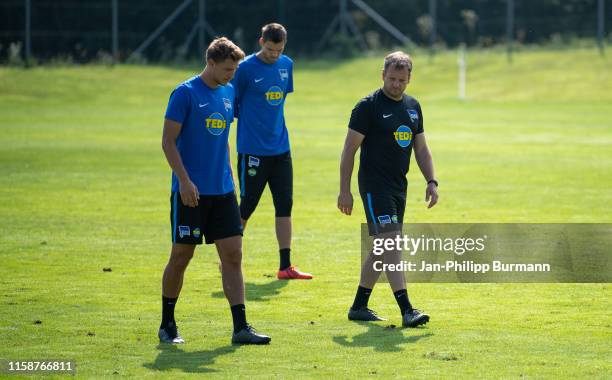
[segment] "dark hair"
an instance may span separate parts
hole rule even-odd
[[[407,68],[410,73],[412,70],[412,61],[409,55],[405,53],[400,51],[396,51],[386,56],[384,60],[384,72],[391,66],[397,69]]]
[[[265,42],[270,41],[274,43],[286,42],[287,38],[287,32],[283,25],[276,23],[271,23],[263,26],[261,32],[261,36]]]
[[[234,61],[238,61],[242,60],[245,56],[244,52],[235,44],[232,41],[225,37],[221,37],[213,40],[208,47],[206,51],[205,57],[206,61],[211,60],[217,63],[222,62],[229,58]]]

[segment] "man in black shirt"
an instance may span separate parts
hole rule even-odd
[[[385,57],[382,74],[383,86],[359,101],[352,112],[340,166],[340,193],[338,199],[338,207],[343,214],[351,215],[353,206],[353,197],[350,190],[350,185],[356,150],[361,147],[359,172],[358,176],[359,190],[364,206],[370,235],[376,238],[396,236],[403,220],[406,200],[407,184],[406,174],[409,168],[411,154],[414,149],[417,163],[427,183],[425,198],[430,209],[437,203],[438,197],[432,157],[425,138],[422,113],[419,101],[403,93],[410,80],[413,62],[408,55],[402,52],[394,52]],[[380,260],[371,253],[362,265],[360,282],[354,302],[347,315],[350,320],[378,321],[383,319],[367,307],[369,296],[381,272],[374,270],[373,263]],[[386,271],[387,276],[402,315],[404,327],[415,327],[429,322],[429,315],[412,308],[408,297],[404,272]],[[398,263],[401,256],[394,253],[385,255],[385,263]]]

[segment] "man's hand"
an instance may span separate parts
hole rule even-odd
[[[198,205],[199,192],[196,186],[190,179],[185,179],[187,180],[179,181],[179,189],[181,197],[181,200],[183,204],[189,207],[197,207]]]
[[[438,199],[437,186],[433,183],[429,183],[427,186],[426,191],[425,202],[429,201],[428,208],[432,208],[436,203],[437,205]]]
[[[338,197],[338,202],[337,206],[339,210],[343,213],[347,215],[351,215],[353,207],[353,197],[351,192],[341,192]]]

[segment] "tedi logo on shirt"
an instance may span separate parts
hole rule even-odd
[[[226,127],[226,121],[224,117],[220,113],[216,112],[209,116],[206,120],[206,128],[210,133],[214,135],[218,135],[222,134]]]
[[[410,145],[412,138],[412,132],[410,128],[404,125],[401,125],[394,134],[395,139],[399,146],[404,148]]]
[[[275,106],[280,104],[282,102],[283,98],[283,93],[282,89],[278,86],[271,86],[265,94],[267,102],[270,104]]]

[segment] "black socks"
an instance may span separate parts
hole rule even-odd
[[[178,298],[170,298],[162,296],[162,320],[160,328],[165,328],[171,322],[175,322],[174,315],[174,311],[176,302]]]
[[[395,292],[394,293],[395,298],[401,311],[402,317],[407,311],[411,312],[413,309],[408,298],[407,290],[406,289],[402,289]]]
[[[174,308],[178,298],[170,298],[162,296],[162,320],[160,328],[165,328],[172,324],[175,324],[174,315]],[[247,326],[246,318],[245,305],[243,304],[239,304],[237,305],[231,306],[232,320],[233,318],[234,333],[239,331]]]
[[[281,249],[279,250],[280,256],[280,263],[279,270],[284,270],[290,267],[291,266],[290,253],[290,248],[284,248],[286,249]]]
[[[243,304],[238,304],[231,307],[234,330],[234,334],[247,326],[246,318],[245,305]]]
[[[354,302],[351,308],[355,310],[359,309],[363,307],[367,307],[368,303],[372,290],[361,286],[359,286],[356,294]],[[395,292],[394,293],[395,298],[400,309],[403,316],[407,312],[411,312],[413,309],[408,297],[407,291],[406,289],[402,289]]]
[[[366,287],[359,286],[357,290],[357,291],[354,302],[351,308],[355,310],[359,309],[363,307],[367,307],[367,306],[372,289],[364,288]]]

